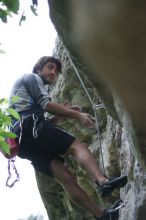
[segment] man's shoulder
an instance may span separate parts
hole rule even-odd
[[[26,73],[28,74],[24,74],[21,78],[22,79],[26,82],[28,81],[32,81],[36,80],[37,81],[41,81],[41,79],[37,74],[31,73]]]
[[[37,74],[29,73],[24,73],[26,74],[22,74],[24,75],[20,78],[29,79],[33,78],[33,80],[36,76],[35,75]]]
[[[38,88],[38,87],[41,88],[45,87],[44,86],[44,84],[41,78],[37,74],[31,73],[29,74],[25,74],[21,77],[24,77],[22,79],[22,83],[23,83],[25,87],[30,87],[34,89],[35,88],[39,89]]]

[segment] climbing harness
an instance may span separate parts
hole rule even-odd
[[[100,140],[99,123],[99,118],[97,112],[97,110],[103,108],[103,105],[102,104],[98,104],[98,105],[94,103],[91,97],[84,84],[83,81],[80,76],[71,58],[70,57],[70,56],[66,48],[65,49],[65,50],[70,61],[72,65],[79,80],[82,86],[85,91],[85,93],[86,93],[89,100],[92,106],[93,112],[94,110],[95,121],[97,133],[97,139],[99,143],[100,155],[101,155],[102,169],[105,176],[106,174],[104,163],[103,154],[101,143]]]

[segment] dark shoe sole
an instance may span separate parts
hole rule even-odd
[[[111,206],[112,207],[106,210],[104,215],[101,217],[99,218],[93,217],[97,220],[112,220],[110,219],[114,220],[117,220],[119,217],[119,208],[120,210],[122,203],[123,205],[123,201],[120,199],[118,200]]]
[[[111,206],[110,210],[113,210],[117,208],[122,207],[123,203],[124,202],[120,199],[118,200]]]
[[[128,180],[126,174],[125,176],[119,177],[109,181],[109,182],[106,183],[101,186],[99,192],[100,190],[101,196],[101,197],[105,197],[109,195],[114,189],[120,188],[125,186]]]

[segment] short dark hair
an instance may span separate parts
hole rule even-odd
[[[34,66],[32,71],[34,72],[32,73],[38,74],[48,62],[52,62],[56,64],[58,72],[61,73],[62,65],[59,59],[56,58],[51,56],[44,56],[40,58]]]

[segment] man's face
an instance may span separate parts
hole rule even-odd
[[[53,84],[56,80],[58,76],[58,72],[56,64],[52,62],[48,62],[43,68],[40,72],[39,74],[40,76],[43,80],[45,84]]]

